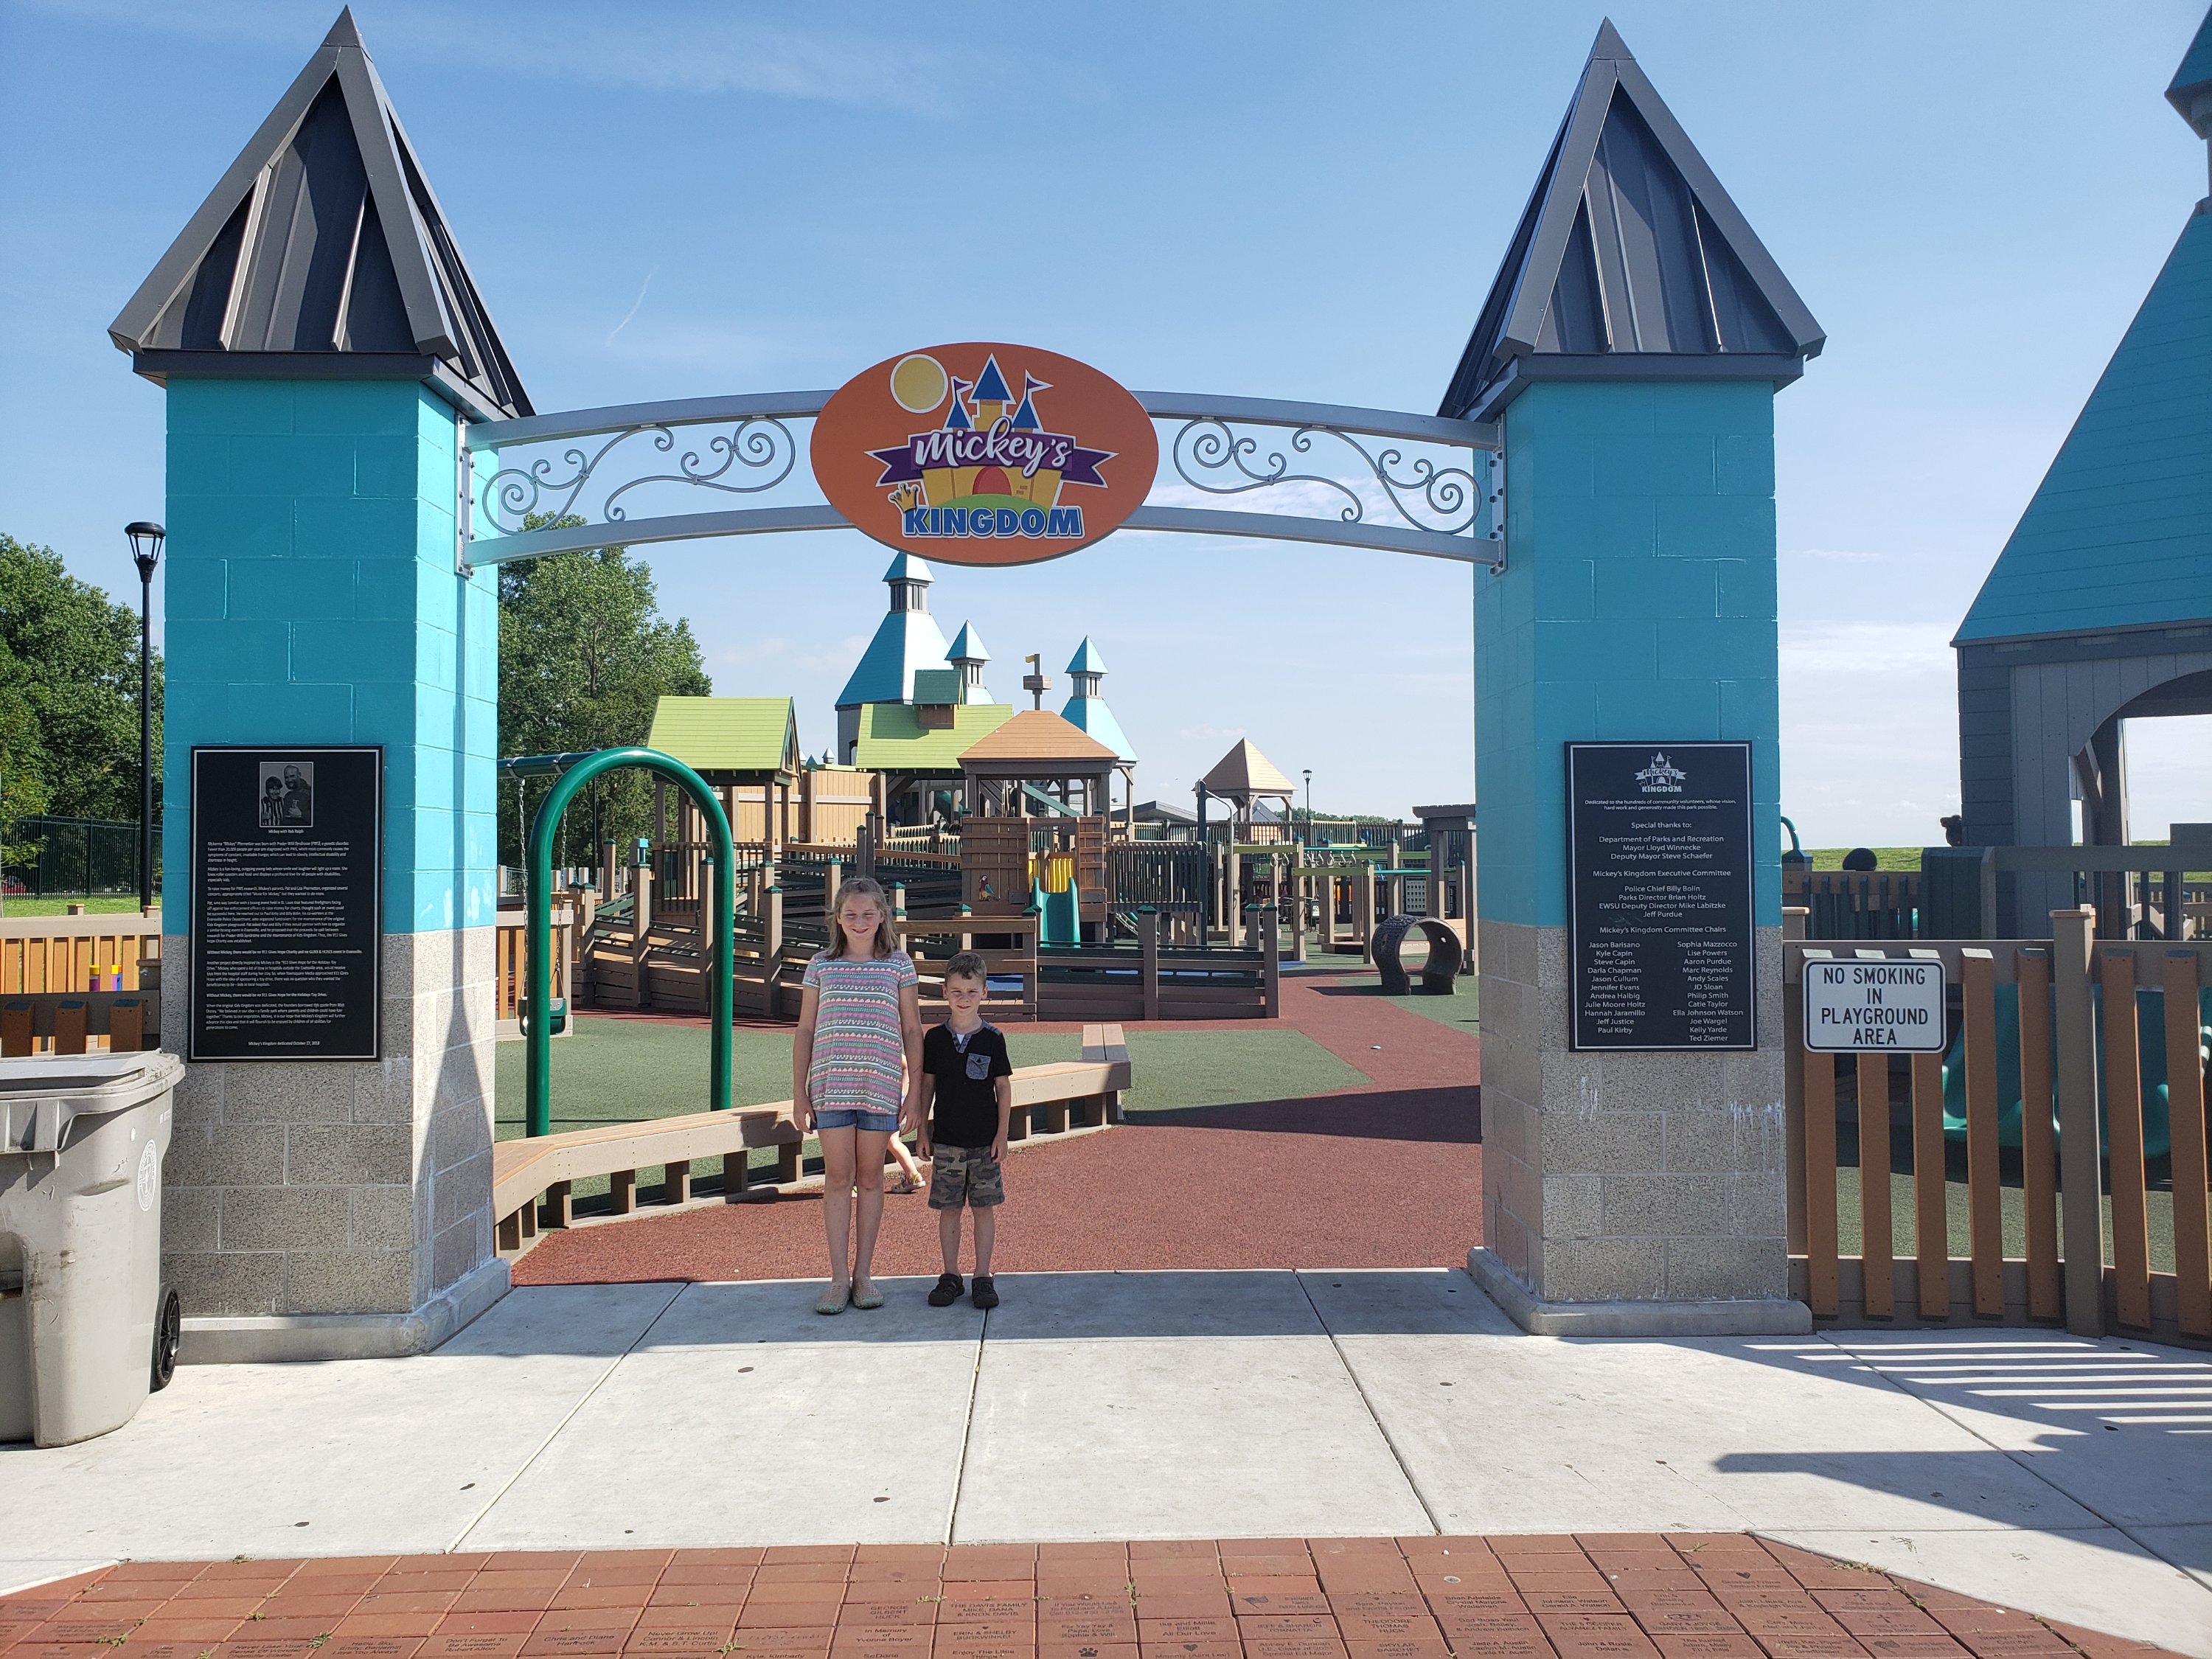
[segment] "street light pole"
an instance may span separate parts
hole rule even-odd
[[[1302,844],[1310,847],[1314,844],[1312,838],[1314,818],[1311,799],[1311,784],[1312,772],[1310,769],[1304,769],[1303,775],[1306,799],[1307,819],[1304,835],[1302,838]]]
[[[153,822],[153,785],[151,742],[150,586],[166,533],[160,524],[138,520],[125,530],[142,583],[141,698],[139,892],[142,918],[152,911]]]

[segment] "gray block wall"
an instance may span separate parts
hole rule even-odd
[[[1729,1054],[1586,1053],[1568,1047],[1568,944],[1565,928],[1482,922],[1484,1243],[1540,1297],[1552,1301],[1752,1299],[1787,1296],[1781,929],[1756,929],[1759,1049]]]
[[[383,1060],[377,1062],[229,1062],[189,1065],[178,1091],[173,1139],[164,1175],[164,1273],[179,1291],[187,1318],[343,1314],[407,1314],[492,1257],[491,1150],[493,1127],[494,929],[386,935],[383,947]],[[188,937],[163,937],[164,1045],[182,1054],[188,1026]]]

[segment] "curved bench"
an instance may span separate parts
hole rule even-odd
[[[614,1124],[495,1143],[493,1148],[493,1203],[497,1249],[512,1256],[534,1240],[541,1226],[567,1226],[571,1218],[571,1184],[594,1175],[609,1177],[613,1214],[635,1213],[639,1169],[664,1169],[663,1202],[673,1205],[690,1200],[690,1163],[714,1155],[726,1158],[724,1199],[739,1202],[748,1189],[744,1155],[754,1147],[775,1147],[778,1183],[799,1180],[803,1135],[791,1115],[791,1102],[782,1101],[750,1107]],[[1130,1085],[1131,1069],[1126,1043],[1118,1024],[1085,1026],[1081,1059],[1015,1068],[1011,1140],[1121,1121],[1120,1093]]]
[[[1443,921],[1429,917],[1400,915],[1388,917],[1376,927],[1371,944],[1371,957],[1381,974],[1382,992],[1389,996],[1411,994],[1409,975],[1401,962],[1400,950],[1406,937],[1418,927],[1429,944],[1428,958],[1420,973],[1420,991],[1426,994],[1454,994],[1465,954],[1457,934]]]

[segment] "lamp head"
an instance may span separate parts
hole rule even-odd
[[[166,533],[162,525],[148,521],[136,521],[126,526],[125,532],[132,550],[132,556],[143,581],[149,583],[159,560]]]

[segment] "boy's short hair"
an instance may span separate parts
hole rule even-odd
[[[954,955],[946,964],[945,974],[946,979],[959,977],[981,981],[988,984],[988,970],[986,963],[981,955],[972,951],[963,951]]]

